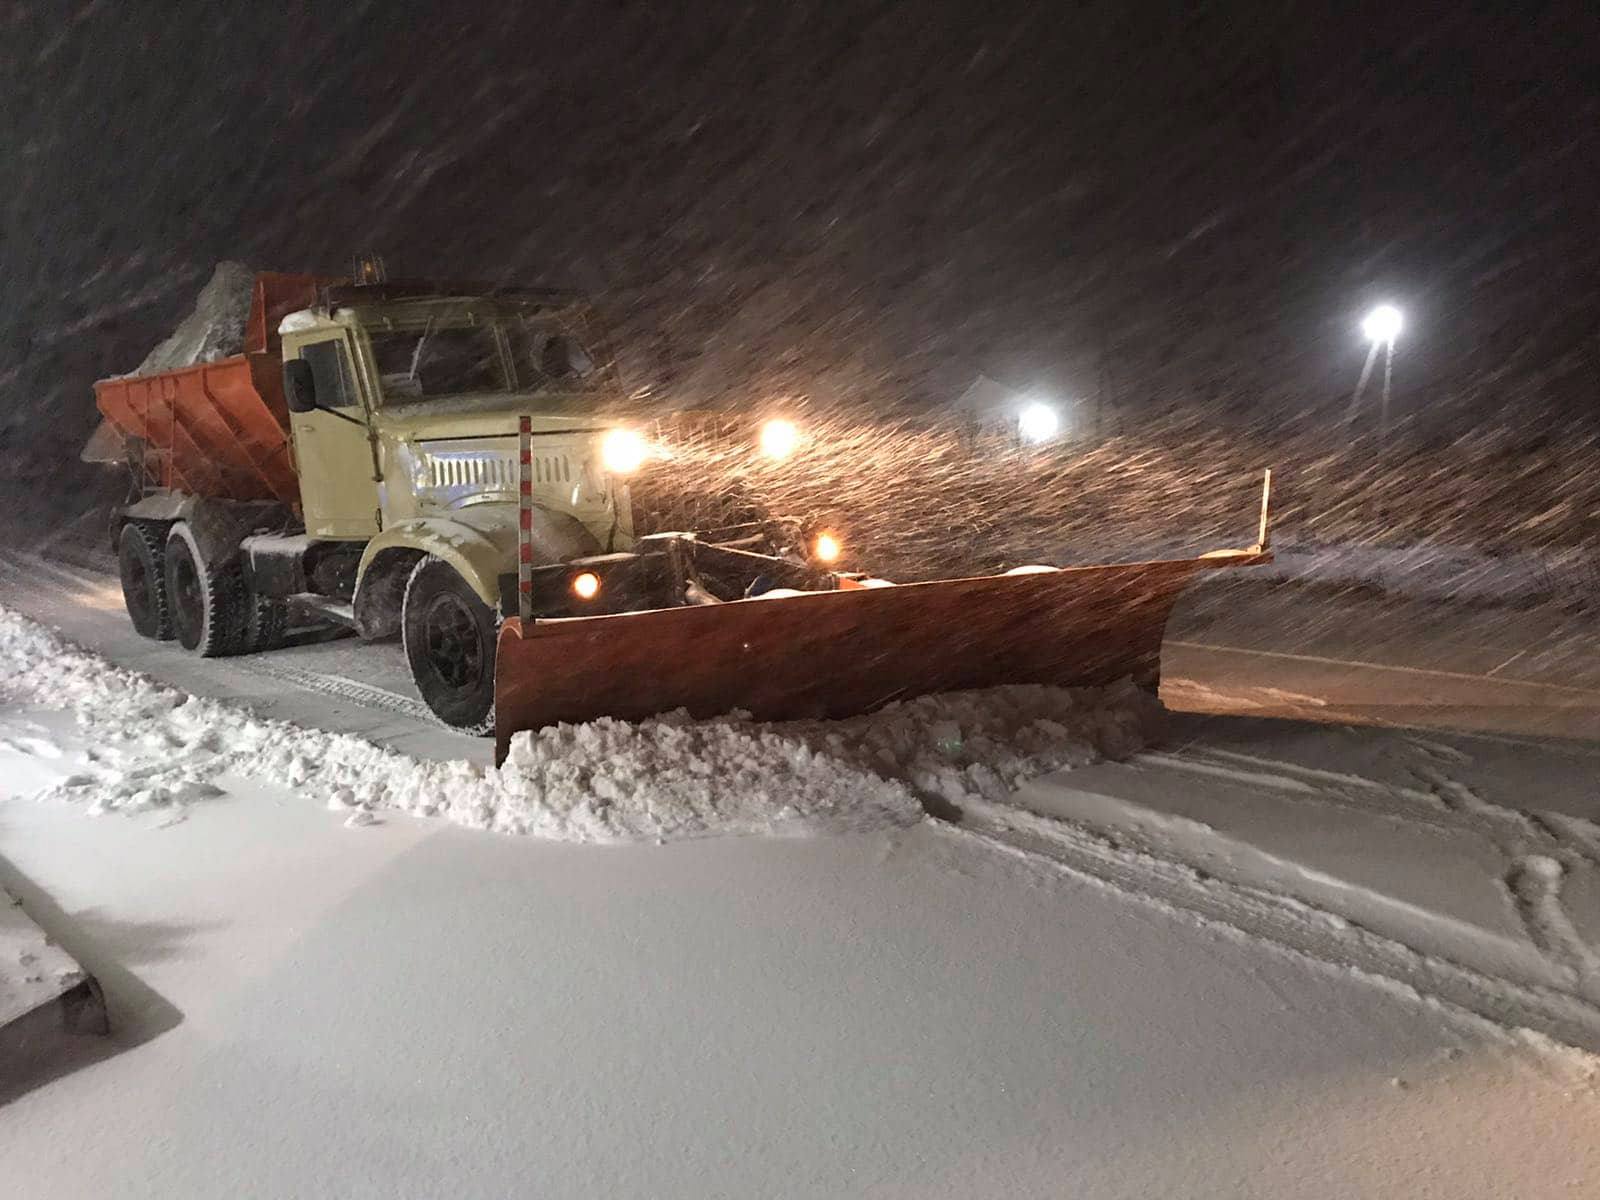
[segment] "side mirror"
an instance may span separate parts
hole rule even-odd
[[[283,380],[286,403],[290,411],[296,413],[306,413],[317,409],[315,381],[310,363],[301,358],[284,362],[283,368]]]

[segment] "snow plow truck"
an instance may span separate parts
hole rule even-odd
[[[96,383],[97,407],[120,436],[135,489],[111,529],[127,612],[138,632],[208,657],[265,651],[281,645],[292,623],[339,623],[366,640],[400,637],[419,695],[444,723],[497,736],[497,762],[516,731],[610,715],[633,720],[682,707],[700,717],[741,709],[763,719],[846,716],[917,694],[1011,683],[1094,685],[1126,677],[1156,687],[1164,625],[1182,587],[1202,569],[1266,561],[1266,500],[1256,545],[1188,559],[1018,571],[1003,575],[897,585],[837,568],[837,533],[818,536],[759,516],[713,528],[636,533],[632,495],[660,447],[648,421],[619,419],[624,397],[589,304],[572,292],[426,282],[363,282],[266,272],[255,277],[242,354],[216,361]]]

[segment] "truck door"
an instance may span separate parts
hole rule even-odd
[[[379,500],[367,423],[369,418],[354,377],[347,336],[336,335],[300,345],[297,356],[310,364],[319,410],[291,414],[291,425],[307,534],[332,539],[367,539],[379,532],[378,514]]]

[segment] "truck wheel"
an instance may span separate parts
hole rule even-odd
[[[177,522],[169,533],[165,550],[165,581],[175,635],[182,646],[207,658],[237,653],[246,635],[242,575],[237,565],[221,567],[206,563],[187,523]]]
[[[404,647],[414,681],[428,707],[445,723],[482,735],[493,730],[494,671],[498,622],[497,613],[482,601],[448,562],[430,556],[421,560],[409,575],[404,595],[401,624]]]
[[[126,610],[136,631],[144,637],[159,640],[170,640],[174,635],[164,571],[164,548],[160,529],[139,521],[129,521],[122,530],[118,545],[119,571]]]

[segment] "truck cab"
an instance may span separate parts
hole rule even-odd
[[[606,414],[621,399],[614,370],[584,309],[575,300],[522,296],[425,296],[389,298],[364,287],[350,304],[334,291],[326,308],[292,313],[279,326],[286,371],[291,428],[307,534],[316,538],[368,540],[405,523],[453,514],[482,505],[517,505],[517,416],[531,413],[539,451],[535,474],[536,504],[572,516],[611,549],[625,548],[632,538],[625,492],[599,458]]]
[[[644,463],[643,440],[618,420],[622,396],[612,357],[589,307],[575,293],[430,283],[349,283],[297,276],[260,275],[245,352],[233,359],[96,386],[100,406],[140,455],[135,477],[143,495],[119,514],[118,546],[129,613],[146,636],[175,638],[203,655],[263,649],[280,640],[294,613],[347,624],[366,639],[401,634],[419,691],[448,723],[477,729],[491,720],[494,639],[500,618],[514,610],[523,536],[534,566],[547,567],[631,551],[634,535],[627,476]],[[523,418],[528,419],[528,505],[520,505]]]
[[[616,442],[634,437],[617,426],[614,413],[622,397],[613,365],[586,307],[572,295],[550,292],[481,294],[465,288],[378,285],[327,290],[322,305],[288,314],[280,324],[285,391],[307,551],[321,575],[293,579],[340,602],[348,592],[351,623],[366,637],[402,632],[419,687],[436,712],[457,725],[476,726],[487,720],[495,618],[510,611],[519,551],[520,417],[530,418],[530,532],[541,566],[632,549],[633,529],[625,475],[641,458]],[[244,547],[254,573],[284,547],[269,536],[248,539]]]

